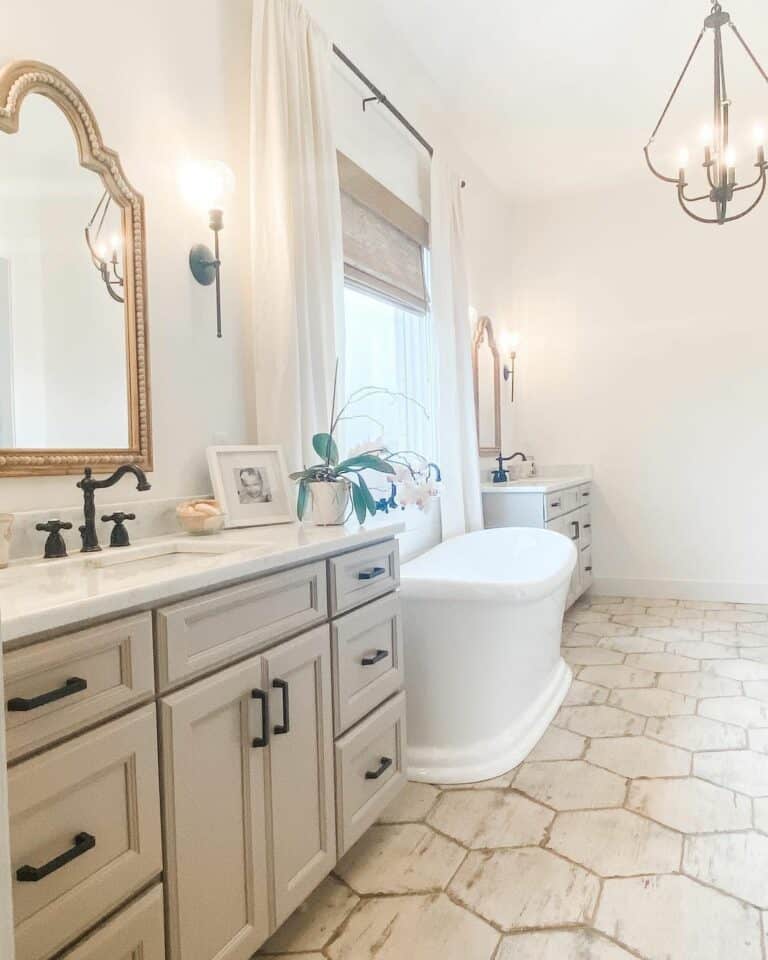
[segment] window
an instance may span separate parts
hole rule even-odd
[[[428,224],[421,216],[345,156],[339,154],[339,170],[342,193],[342,219],[344,244],[345,298],[344,396],[348,399],[365,387],[385,388],[391,394],[369,396],[353,406],[342,425],[341,443],[344,451],[378,440],[391,451],[414,452],[434,461],[436,452],[431,321],[428,305]]]
[[[411,403],[400,396],[373,396],[349,411],[352,419],[344,420],[342,442],[346,450],[382,437],[386,447],[398,451],[415,451],[430,460],[435,460],[435,436],[431,320],[428,313],[400,306],[358,285],[347,284],[345,291],[345,396],[349,397],[356,391],[367,386],[383,387],[392,392],[410,398]]]

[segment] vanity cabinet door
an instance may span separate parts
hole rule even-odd
[[[270,795],[276,920],[278,926],[297,908],[333,867],[336,857],[330,638],[328,626],[323,626],[265,653],[265,686],[270,692],[270,735],[269,755],[271,791]]]
[[[270,933],[266,819],[266,783],[267,749],[263,746],[262,711],[252,692],[262,690],[263,658],[255,657],[161,700],[162,769],[168,914],[168,947],[171,960],[249,960]]]

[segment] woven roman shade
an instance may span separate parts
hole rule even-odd
[[[338,159],[342,204],[343,243],[346,281],[350,284],[366,289],[399,306],[425,313],[429,307],[423,253],[429,242],[429,225],[425,219],[344,155],[339,152]]]

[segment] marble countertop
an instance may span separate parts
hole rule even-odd
[[[592,477],[586,474],[577,474],[565,476],[536,476],[525,479],[496,484],[489,482],[481,483],[482,493],[548,493],[592,482]]]
[[[378,517],[362,528],[351,524],[345,527],[306,527],[297,523],[227,530],[209,537],[193,537],[183,534],[140,540],[132,548],[106,549],[96,554],[76,554],[66,559],[43,561],[19,561],[0,571],[0,634],[3,646],[37,634],[71,628],[83,621],[119,615],[130,610],[157,604],[189,593],[208,590],[233,581],[316,560],[391,537],[405,529],[402,523]]]

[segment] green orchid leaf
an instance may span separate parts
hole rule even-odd
[[[348,469],[353,470],[370,469],[381,473],[394,474],[395,470],[387,461],[373,454],[362,454],[358,456],[344,461],[339,464],[339,469]]]
[[[358,485],[352,484],[351,486],[353,502],[353,506],[359,523],[362,525],[365,520],[367,512],[367,506],[365,498],[361,490]]]
[[[316,453],[327,462],[335,466],[339,460],[338,449],[336,443],[331,435],[327,433],[319,433],[313,436],[312,444]]]
[[[306,480],[301,480],[298,490],[297,499],[297,515],[299,520],[302,520],[306,509],[309,493],[309,489]]]
[[[367,509],[371,516],[375,516],[376,512],[376,504],[373,496],[363,476],[361,474],[358,478],[358,483],[366,504]]]

